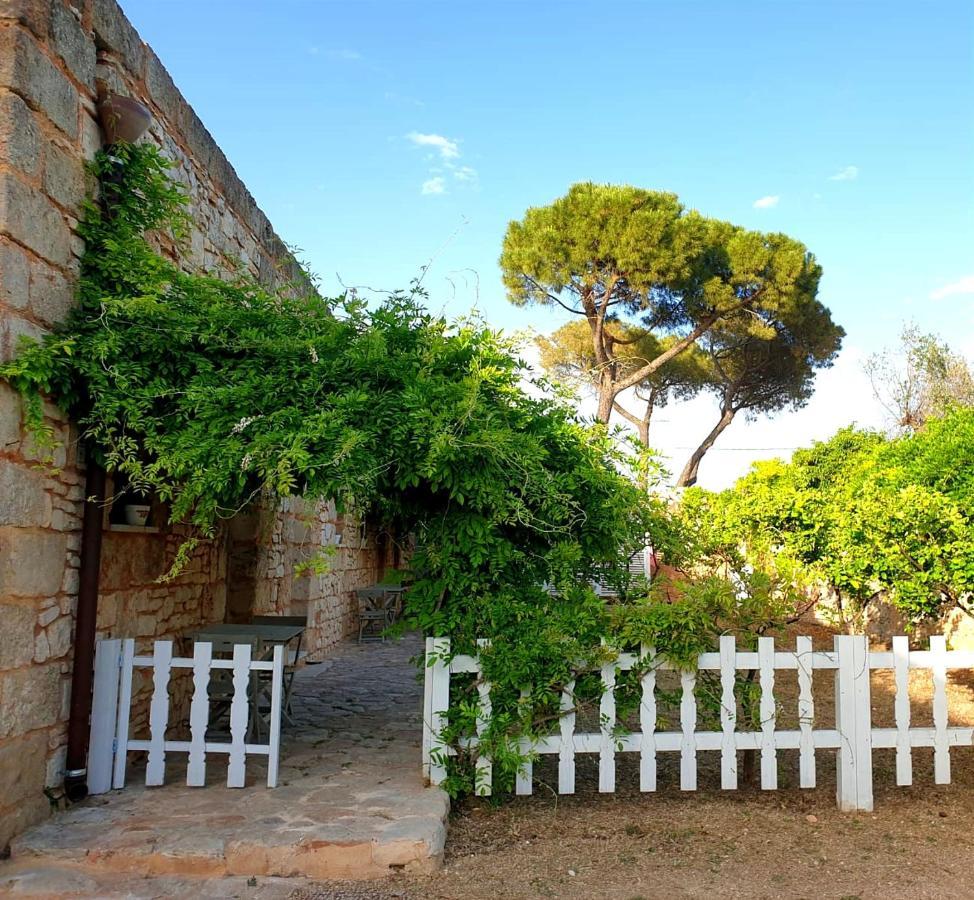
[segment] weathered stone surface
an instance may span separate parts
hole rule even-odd
[[[33,113],[19,96],[6,90],[0,90],[0,158],[27,175],[32,176],[39,171],[41,146],[39,130]]]
[[[30,309],[36,319],[47,325],[52,326],[63,322],[75,301],[75,288],[60,271],[49,265],[35,259],[30,262],[29,283]]]
[[[45,259],[57,265],[66,266],[71,260],[71,231],[62,215],[46,196],[8,172],[0,173],[0,233],[10,236]]]
[[[2,627],[2,639],[0,639],[0,669],[12,669],[29,663],[33,655],[36,613],[32,607],[7,604],[0,604],[0,627]],[[0,783],[2,783],[2,771],[0,771]],[[0,798],[4,794],[0,790]]]
[[[36,531],[24,528],[2,527],[0,531],[0,596],[50,596],[59,591],[63,575],[65,552],[65,534],[46,531]]]
[[[93,28],[97,43],[118,53],[128,72],[141,77],[145,67],[145,48],[141,39],[122,11],[116,0],[95,0],[92,4]]]
[[[6,20],[22,24],[42,38],[46,35],[51,11],[51,0],[0,0],[0,21]]]
[[[16,309],[21,309],[27,307],[29,296],[29,263],[26,255],[22,249],[8,242],[0,242],[0,304]]]
[[[73,629],[73,621],[71,616],[62,616],[49,626],[46,631],[51,659],[59,659],[67,655],[71,648]]]
[[[6,383],[0,381],[0,451],[8,451],[20,442],[20,399],[14,390]]]
[[[48,195],[58,204],[75,214],[80,212],[81,203],[85,195],[85,182],[84,163],[75,150],[67,150],[54,144],[48,144],[44,169],[44,188]]]
[[[62,2],[53,2],[49,28],[52,47],[65,63],[76,80],[91,89],[94,85],[96,54],[95,45],[84,31],[75,10]]]
[[[52,508],[51,498],[46,489],[45,478],[38,472],[0,458],[0,525],[11,525],[45,527],[50,524]]]
[[[31,108],[45,114],[51,122],[72,139],[78,135],[79,94],[76,89],[64,74],[56,68],[43,52],[35,39],[27,32],[18,28],[0,28],[0,84],[5,85],[22,97]]]
[[[0,321],[0,361],[5,362],[13,358],[18,351],[21,338],[26,337],[37,339],[43,336],[44,332],[40,326],[12,314],[5,314]]]
[[[54,724],[60,717],[62,706],[62,695],[60,666],[56,663],[40,665],[0,673],[0,738],[18,735]]]
[[[35,793],[40,794],[44,786],[39,774],[43,772],[47,751],[46,737],[41,731],[18,737],[0,744],[0,797],[4,797],[4,803],[16,803]]]

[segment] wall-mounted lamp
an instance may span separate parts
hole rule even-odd
[[[151,124],[152,118],[150,111],[146,106],[133,98],[109,92],[100,99],[98,105],[99,118],[106,137],[106,144],[110,145],[122,142],[133,143],[139,140]]]

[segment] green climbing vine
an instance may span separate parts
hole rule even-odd
[[[415,536],[406,626],[452,639],[455,652],[471,652],[478,637],[491,641],[481,662],[494,687],[493,716],[481,748],[493,755],[500,788],[511,783],[524,757],[517,740],[554,728],[561,691],[578,666],[594,669],[607,653],[652,641],[664,657],[687,662],[725,627],[747,634],[780,612],[782,597],[770,583],[750,583],[753,609],[736,600],[740,588],[714,574],[688,579],[679,596],[664,602],[627,574],[626,560],[647,538],[672,561],[697,553],[688,528],[634,484],[633,474],[652,469],[652,461],[632,456],[616,435],[578,421],[571,403],[529,372],[512,341],[475,318],[451,323],[427,313],[419,289],[393,294],[373,309],[351,297],[321,298],[305,281],[272,291],[241,271],[229,277],[187,272],[158,249],[161,237],[177,249],[189,226],[185,194],[169,175],[169,162],[150,144],[115,147],[92,163],[101,197],[87,204],[80,230],[86,242],[76,307],[63,326],[39,342],[27,340],[0,374],[23,394],[26,422],[39,442],[52,444],[40,398],[48,395],[76,420],[90,449],[137,492],[154,493],[170,504],[172,520],[193,528],[169,570],[178,573],[193,545],[263,494],[335,500],[341,510],[367,516],[395,534]],[[457,742],[476,729],[475,687],[458,683],[450,715],[449,737]],[[456,793],[472,788],[470,760],[462,751],[451,764],[450,789]],[[583,675],[576,690],[579,705],[597,702],[599,687]],[[619,690],[623,713],[636,709],[635,674]],[[614,587],[619,600],[610,607],[590,588],[594,578]]]

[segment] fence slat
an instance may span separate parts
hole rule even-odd
[[[482,673],[478,673],[477,689],[478,693],[478,708],[476,728],[478,739],[478,745],[475,776],[475,793],[479,796],[489,796],[492,792],[492,762],[489,754],[481,751],[479,744],[479,740],[488,727],[492,713],[492,708],[490,692],[492,687],[484,678]],[[482,650],[486,645],[486,640],[481,640],[477,643]]]
[[[135,639],[124,639],[122,645],[122,652],[115,748],[115,760],[112,787],[117,790],[125,787],[127,763],[132,685],[132,667],[135,651]]]
[[[601,678],[603,689],[600,705],[600,730],[601,736],[599,766],[599,793],[612,793],[615,789],[615,746],[616,704],[615,700],[616,666],[614,662],[604,663],[601,669]]]
[[[871,690],[869,660],[869,638],[863,634],[852,637],[855,698],[856,744],[856,787],[857,809],[864,811],[872,811],[873,807],[872,726]]]
[[[521,750],[527,757],[519,768],[515,780],[515,793],[519,796],[531,795],[533,788],[533,761],[530,757],[534,750],[529,741],[522,741]],[[527,706],[530,698],[530,692],[525,688],[520,691],[520,702],[522,709],[522,713],[528,720],[530,717],[530,709],[525,715],[523,711]]]
[[[233,667],[232,672],[233,696],[231,702],[229,719],[231,739],[231,749],[229,753],[227,783],[227,787],[245,787],[246,753],[245,745],[248,728],[248,687],[250,679],[251,644],[235,644],[233,650]]]
[[[282,709],[284,676],[284,646],[279,644],[274,647],[271,689],[270,720],[269,725],[268,750],[267,788],[273,788],[277,787],[280,753],[280,727]]]
[[[492,713],[492,709],[490,693],[491,685],[479,674],[477,687],[479,701],[476,727],[478,738],[478,745],[475,778],[475,793],[480,796],[489,796],[492,792],[492,764],[490,756],[480,750],[479,740],[488,726]],[[486,641],[477,641],[482,646],[486,645]]]
[[[946,662],[946,638],[942,635],[935,635],[930,637],[931,668],[933,685],[933,718],[935,733],[934,756],[935,784],[949,784],[951,779],[947,731],[948,721],[948,707],[946,689],[947,676]]]
[[[697,769],[695,732],[697,712],[696,703],[694,692],[696,681],[695,671],[682,671],[680,675],[681,680],[682,692],[680,711],[682,731],[680,772],[681,790],[697,790]]]
[[[95,650],[93,692],[90,719],[90,736],[87,766],[87,781],[89,793],[94,795],[105,793],[111,789],[112,783],[117,719],[121,648],[121,641],[116,639],[96,642]]]
[[[559,794],[575,794],[575,758],[574,735],[576,720],[574,691],[575,681],[569,681],[561,692],[560,709],[559,787]]]
[[[428,636],[425,640],[425,666],[424,689],[423,723],[422,758],[423,775],[424,779],[430,779],[430,760],[432,725],[432,688],[433,682],[430,669],[433,654],[434,638]]]
[[[737,705],[735,693],[736,673],[736,641],[733,635],[721,635],[719,644],[720,662],[720,678],[722,691],[720,715],[723,735],[721,747],[721,788],[726,789],[736,789],[738,785],[737,770],[737,751],[735,734],[737,718]]]
[[[774,638],[761,636],[758,640],[759,672],[761,694],[759,707],[762,737],[761,744],[761,787],[765,790],[773,790],[777,788],[778,781],[777,772],[777,759],[775,741],[776,707],[773,692],[775,680],[774,657]]]
[[[655,791],[657,787],[657,771],[655,734],[657,721],[657,706],[655,694],[656,682],[656,652],[654,647],[643,645],[641,649],[641,657],[644,664],[648,663],[648,667],[641,680],[642,693],[640,707],[640,790],[644,792]]]
[[[816,784],[815,748],[813,732],[814,716],[813,676],[812,659],[812,638],[807,636],[799,636],[796,641],[796,653],[799,694],[798,703],[800,788],[814,788]]]
[[[194,642],[193,653],[193,678],[194,690],[190,708],[190,723],[191,745],[188,757],[186,782],[188,786],[205,786],[205,739],[209,716],[209,695],[210,665],[212,658],[212,643],[202,641]]]
[[[429,724],[431,731],[429,771],[431,784],[440,785],[446,778],[446,747],[442,739],[442,733],[447,723],[447,712],[449,704],[449,664],[445,661],[450,652],[450,641],[446,638],[434,638],[431,645],[431,659],[427,660],[427,676],[431,681],[430,711]]]
[[[153,692],[151,700],[149,721],[150,733],[150,746],[146,769],[146,786],[158,786],[164,784],[165,762],[165,738],[168,722],[170,700],[168,690],[171,669],[172,649],[172,640],[158,640],[154,642],[153,665]]]
[[[911,715],[909,691],[909,642],[907,636],[893,636],[892,648],[895,678],[895,719],[897,732],[896,743],[896,773],[897,785],[907,786],[912,784],[912,751],[910,739],[910,723]]]

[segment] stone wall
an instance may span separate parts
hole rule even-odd
[[[189,189],[195,226],[182,259],[188,267],[221,270],[243,264],[266,284],[281,284],[300,276],[296,266],[256,203],[157,58],[129,24],[115,0],[0,0],[0,359],[10,359],[20,335],[39,336],[63,319],[72,305],[83,245],[75,232],[87,189],[84,164],[103,143],[96,115],[96,99],[104,89],[136,96],[154,113],[149,135],[176,163],[175,176]],[[22,431],[19,401],[7,385],[0,383],[0,716],[0,852],[13,834],[48,813],[45,787],[57,791],[63,778],[74,612],[77,595],[84,466],[77,456],[77,431],[52,404],[45,411],[60,440],[53,468],[38,466],[38,451]],[[225,620],[229,602],[233,612],[308,610],[315,627],[307,643],[319,654],[354,626],[350,590],[375,578],[375,557],[367,540],[344,543],[332,562],[332,574],[294,579],[293,564],[315,540],[331,539],[327,527],[347,531],[327,503],[298,518],[288,509],[265,512],[271,528],[248,532],[249,524],[231,523],[224,536],[200,546],[186,572],[173,584],[156,582],[180,537],[167,527],[136,532],[105,523],[98,635],[148,639],[178,635],[198,624]]]

